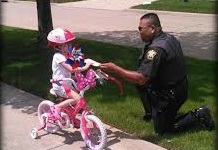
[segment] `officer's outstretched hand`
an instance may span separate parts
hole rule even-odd
[[[100,65],[100,69],[107,71],[114,72],[116,69],[117,65],[111,62],[107,62],[109,63],[101,63]]]

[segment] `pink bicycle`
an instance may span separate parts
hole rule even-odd
[[[38,107],[38,118],[40,122],[41,126],[38,128],[33,128],[31,132],[31,137],[35,139],[38,137],[38,131],[45,129],[44,130],[50,133],[56,133],[59,129],[64,128],[68,128],[72,127],[79,128],[83,139],[86,144],[90,149],[95,150],[101,150],[105,148],[107,144],[107,133],[101,120],[97,117],[95,115],[92,110],[88,110],[84,96],[85,91],[95,86],[96,82],[93,82],[97,80],[102,84],[105,80],[109,80],[115,82],[119,87],[121,96],[123,94],[122,85],[119,81],[112,77],[108,75],[99,69],[97,70],[90,69],[87,71],[92,73],[92,83],[93,84],[89,84],[87,80],[83,80],[83,84],[79,84],[70,78],[61,79],[63,80],[72,82],[73,87],[80,91],[81,98],[78,103],[74,106],[69,106],[61,110],[61,118],[57,119],[53,113],[54,103],[48,100],[45,100],[40,103]],[[76,80],[81,80],[81,74],[75,74]],[[51,88],[50,93],[55,95],[54,91]]]

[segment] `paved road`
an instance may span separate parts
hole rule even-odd
[[[116,10],[94,9],[77,7],[69,4],[52,4],[52,14],[54,27],[65,27],[70,29],[75,32],[78,36],[83,38],[107,42],[116,44],[125,45],[142,48],[143,44],[139,38],[137,30],[139,18],[146,12],[151,12],[153,11],[141,10]],[[216,40],[215,15],[207,14],[180,13],[172,12],[154,11],[160,16],[164,32],[165,31],[169,32],[175,35],[180,39],[185,55],[188,56],[211,60],[216,60],[215,50]],[[1,24],[5,25],[37,30],[37,17],[36,2],[21,2],[13,1],[15,2],[2,3],[2,20]],[[116,5],[111,5],[111,7],[116,7]]]

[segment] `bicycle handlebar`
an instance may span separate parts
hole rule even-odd
[[[107,80],[111,81],[116,84],[119,88],[119,94],[122,96],[124,94],[123,90],[123,86],[121,82],[115,78],[111,76],[110,76],[101,70],[99,68],[97,71],[96,69],[96,74],[101,78],[103,78]]]
[[[111,81],[116,84],[119,88],[119,94],[122,96],[124,92],[123,91],[123,87],[121,82],[115,78],[111,76],[110,76],[101,70],[99,69],[98,69],[94,71],[95,75],[95,79],[98,79],[100,82],[100,80],[105,79]],[[73,79],[69,78],[64,78],[60,80],[56,80],[52,79],[50,81],[51,83],[55,83],[61,81],[70,81],[77,90],[80,91],[80,94],[83,95],[85,91],[89,89],[90,87],[89,85],[85,85],[87,86],[83,89],[82,90],[78,90],[77,84]]]

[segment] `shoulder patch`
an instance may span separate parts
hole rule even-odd
[[[146,54],[146,56],[145,57],[149,60],[153,60],[153,59],[157,53],[155,50],[149,50]]]

